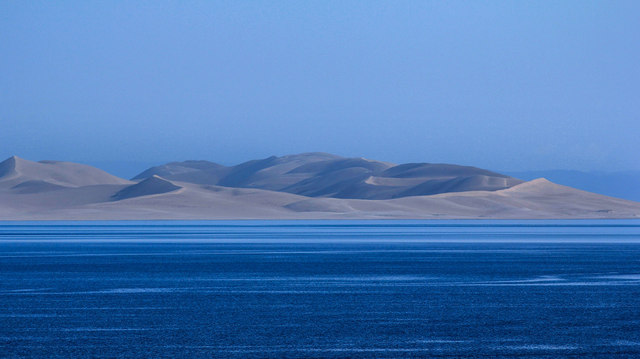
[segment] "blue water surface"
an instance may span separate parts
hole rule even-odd
[[[165,222],[0,222],[0,358],[432,358],[640,358],[640,221],[269,221]]]

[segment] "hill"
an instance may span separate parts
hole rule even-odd
[[[273,156],[265,159],[249,161],[236,166],[227,167],[210,163],[197,168],[186,162],[175,162],[149,169],[134,177],[133,180],[140,180],[152,175],[157,175],[172,181],[238,188],[253,188],[290,193],[311,197],[322,197],[352,199],[387,199],[452,192],[474,191],[478,190],[493,191],[508,188],[524,181],[478,168],[444,164],[417,163],[400,165],[361,158],[348,158],[322,153],[306,153],[279,157]]]
[[[34,162],[14,156],[0,163],[0,188],[11,188],[23,184],[22,187],[29,186],[32,190],[37,192],[39,186],[43,190],[61,187],[78,187],[91,185],[108,184],[112,185],[127,184],[131,184],[131,182],[111,175],[103,171],[93,167],[69,162],[49,161]]]
[[[601,172],[597,171],[587,172],[568,170],[552,170],[548,171],[511,172],[506,174],[527,181],[543,177],[555,183],[575,188],[608,196],[620,198],[635,201],[640,201],[640,171]]]
[[[205,161],[174,162],[150,168],[129,181],[108,174],[92,167],[66,162],[46,161],[34,162],[12,157],[0,163],[0,220],[62,220],[255,219],[470,219],[476,218],[510,219],[640,218],[640,203],[601,195],[555,184],[544,179],[537,179],[527,182],[502,174],[474,167],[430,163],[395,164],[360,158],[348,158],[322,153],[308,153],[250,161],[234,166],[225,166]]]

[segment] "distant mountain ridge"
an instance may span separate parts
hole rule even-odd
[[[228,167],[205,161],[196,161],[174,162],[151,168],[134,177],[132,180],[141,180],[154,175],[173,181],[238,188],[253,188],[290,193],[311,197],[324,197],[350,199],[374,199],[379,200],[453,192],[478,191],[494,191],[509,188],[524,181],[493,172],[473,167],[442,164],[416,163],[399,165],[360,158],[347,158],[324,153],[304,153],[280,157],[273,156],[262,160],[255,160]]]
[[[399,165],[361,158],[349,158],[323,153],[305,153],[250,161],[234,166],[226,166],[206,161],[173,162],[150,168],[129,181],[92,167],[68,162],[48,161],[35,162],[13,157],[0,163],[0,220],[144,220],[285,219],[469,219],[474,218],[513,219],[640,218],[640,203],[595,194],[556,184],[541,178],[527,182],[502,174],[474,167],[443,164],[415,163]]]

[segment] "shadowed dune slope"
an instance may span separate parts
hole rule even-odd
[[[163,165],[150,168],[131,179],[133,181],[142,180],[155,175],[157,176],[164,177],[180,174],[198,172],[208,170],[224,169],[226,167],[212,162],[200,160],[201,161],[191,160],[181,162],[173,162]]]
[[[168,174],[160,174],[159,170],[164,166],[154,167],[133,178],[137,180],[145,178],[151,174],[155,174],[169,180],[204,185],[215,185],[239,188],[259,188],[271,190],[280,190],[285,187],[308,177],[307,173],[299,176],[294,173],[286,174],[294,169],[309,163],[341,159],[342,157],[324,153],[307,153],[280,157],[273,156],[262,160],[253,160],[234,166],[227,167],[218,165],[198,170],[191,167],[184,169],[181,163],[167,164],[174,173]]]
[[[28,180],[17,185],[11,188],[12,192],[17,193],[26,194],[35,193],[39,193],[58,190],[64,189],[69,187],[59,185],[50,183],[42,180]]]
[[[453,178],[463,176],[477,176],[479,175],[491,177],[510,177],[505,175],[474,167],[468,166],[463,166],[448,164],[411,163],[407,164],[404,164],[393,167],[381,173],[378,177],[405,178]]]
[[[324,153],[305,153],[280,157],[273,156],[265,159],[249,161],[235,166],[225,167],[213,167],[197,170],[190,168],[186,170],[175,170],[180,166],[176,163],[164,165],[173,170],[172,174],[161,175],[167,180],[206,185],[213,185],[236,188],[256,188],[277,191],[293,192],[296,184],[304,185],[308,184],[308,180],[321,177],[326,175],[335,176],[333,172],[357,168],[367,172],[378,173],[393,166],[393,164],[356,158],[351,159]],[[158,166],[142,173],[133,179],[141,179],[151,173],[157,174],[164,166]],[[315,192],[323,188],[317,187],[311,191]],[[345,175],[342,180],[352,179]],[[332,180],[319,181],[325,183]]]
[[[127,187],[119,191],[114,195],[112,196],[112,200],[117,201],[132,198],[166,193],[181,189],[182,187],[176,185],[169,181],[155,175],[135,184]]]
[[[505,189],[523,183],[523,181],[507,177],[497,177],[482,175],[473,175],[471,176],[461,176],[450,179],[430,179],[421,184],[402,191],[396,194],[395,198],[414,196],[431,195],[441,193],[475,191],[495,191]]]
[[[201,170],[190,168],[184,171],[176,171],[163,177],[169,180],[197,184],[203,184],[237,188],[254,188],[284,192],[311,197],[324,197],[350,199],[388,199],[412,196],[430,195],[440,193],[484,190],[489,191],[504,189],[523,182],[508,176],[473,167],[442,164],[414,163],[401,165],[360,158],[348,158],[322,153],[306,153],[302,154],[279,157],[274,156],[261,160],[250,161],[236,166],[226,167],[205,168]],[[144,177],[145,173],[152,173],[153,168],[135,177]],[[178,163],[172,163],[164,166],[175,168]]]

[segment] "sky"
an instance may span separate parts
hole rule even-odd
[[[0,1],[0,158],[16,156],[32,160],[59,160],[86,163],[160,163],[177,160],[202,159],[233,165],[251,159],[314,151],[400,163],[413,162],[452,163],[506,171],[561,169],[615,171],[640,169],[640,1],[346,1]]]

